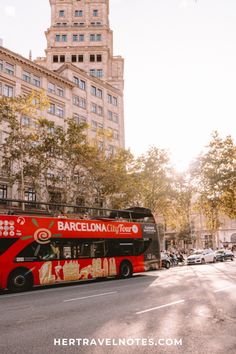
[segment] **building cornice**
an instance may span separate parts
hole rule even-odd
[[[40,72],[45,75],[53,78],[70,86],[70,87],[74,87],[74,85],[70,80],[66,79],[54,72],[49,70],[44,67],[39,65],[32,61],[16,53],[15,53],[4,47],[0,46],[0,54],[3,54],[11,58],[16,61],[21,62],[19,63],[24,64],[27,66]]]
[[[119,95],[122,95],[122,92],[111,85],[110,84],[95,77],[88,75],[85,71],[70,63],[66,63],[56,70],[57,73],[62,73],[64,70],[69,69],[77,73],[88,80],[95,83],[96,84],[106,88],[115,93]]]

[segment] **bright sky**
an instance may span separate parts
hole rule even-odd
[[[236,139],[236,0],[110,0],[110,24],[114,34],[114,55],[122,55],[125,59],[125,108],[126,146],[136,155],[144,154],[151,145],[169,150],[173,162],[178,170],[183,170],[198,155],[209,141],[213,130],[218,130],[223,138],[229,134]],[[8,48],[27,57],[31,48],[34,57],[43,56],[46,43],[44,32],[50,25],[50,11],[49,0],[0,0],[0,38],[3,38],[3,45]]]

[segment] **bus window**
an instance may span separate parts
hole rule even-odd
[[[120,240],[107,240],[107,252],[106,256],[110,257],[121,256],[130,256],[134,255],[134,241],[129,239],[125,240],[124,240],[118,239]]]
[[[38,259],[37,255],[39,251],[40,247],[40,245],[35,242],[33,242],[27,246],[19,253],[17,255],[15,258],[15,261],[24,261],[26,262],[37,261]]]
[[[5,238],[7,239],[0,239],[0,255],[1,255],[5,252],[18,240],[17,238],[13,238],[9,239]]]
[[[104,250],[105,242],[103,241],[97,241],[99,242],[94,242],[92,245],[91,252],[91,256],[96,258],[100,258],[104,257],[105,253]]]
[[[134,243],[132,242],[123,242],[123,241],[119,243],[120,247],[120,251],[122,256],[130,256],[134,255]]]
[[[56,247],[55,247],[50,244],[41,244],[39,249],[37,253],[37,256],[39,260],[51,260],[58,259],[59,257],[59,252],[56,250],[55,252]]]
[[[147,239],[143,240],[136,240],[134,241],[135,251],[135,255],[137,255],[137,256],[142,254],[147,250],[150,245],[152,241],[151,239]]]
[[[65,245],[63,245],[63,252],[62,252],[64,260],[65,259],[71,259],[72,257],[72,253],[71,246]]]
[[[81,246],[80,258],[90,258],[91,256],[91,243],[89,243],[85,242],[87,243],[82,243]]]

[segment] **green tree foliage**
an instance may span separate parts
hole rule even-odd
[[[31,173],[31,167],[34,162],[31,153],[32,149],[32,145],[35,140],[34,133],[31,129],[27,129],[22,123],[23,117],[32,117],[36,121],[40,115],[41,111],[47,107],[47,99],[43,91],[38,92],[33,92],[28,95],[22,95],[15,98],[0,97],[0,122],[4,128],[8,133],[5,142],[1,145],[1,149],[4,163],[3,166],[9,177],[9,182],[11,186],[15,183],[17,183],[20,196],[21,199],[24,199],[26,179]]]
[[[95,191],[96,200],[101,201],[110,200],[113,207],[120,208],[127,205],[131,198],[131,176],[128,172],[128,167],[133,160],[133,156],[129,151],[122,149],[117,150],[115,154],[108,153],[104,150],[100,150],[96,144],[91,151],[90,157],[87,163],[87,184],[91,194]]]
[[[236,147],[231,136],[227,136],[224,140],[219,136],[218,132],[214,132],[211,140],[207,148],[207,151],[198,158],[192,168],[192,176],[193,176],[196,189],[200,196],[198,203],[198,207],[203,211],[208,221],[208,226],[213,230],[217,230],[219,226],[219,214],[223,213],[235,219],[236,215]]]
[[[179,239],[186,240],[190,238],[192,230],[191,229],[191,218],[193,190],[191,183],[187,174],[179,174],[175,173],[173,177],[173,181],[172,188],[173,188],[171,201],[167,216],[167,223],[170,228],[177,231],[177,236]]]
[[[169,163],[169,158],[166,151],[155,147],[151,147],[146,154],[138,158],[136,162],[136,171],[137,187],[139,188],[139,192],[136,194],[139,195],[141,204],[146,207],[150,208],[154,212],[158,214],[166,215],[171,197],[172,193],[172,188],[171,169]]]

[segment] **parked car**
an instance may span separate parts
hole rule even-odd
[[[171,264],[170,257],[169,259],[168,255],[162,253],[161,255],[161,259],[162,267],[168,269],[170,268]]]
[[[215,252],[210,249],[206,249],[208,250],[197,250],[193,252],[193,254],[187,257],[187,263],[188,265],[197,264],[204,264],[210,262],[216,262],[216,259]]]
[[[224,262],[223,261],[229,260],[233,261],[234,260],[234,256],[233,252],[229,250],[224,250],[225,249],[221,250],[217,250],[215,253],[216,259],[218,261]]]

